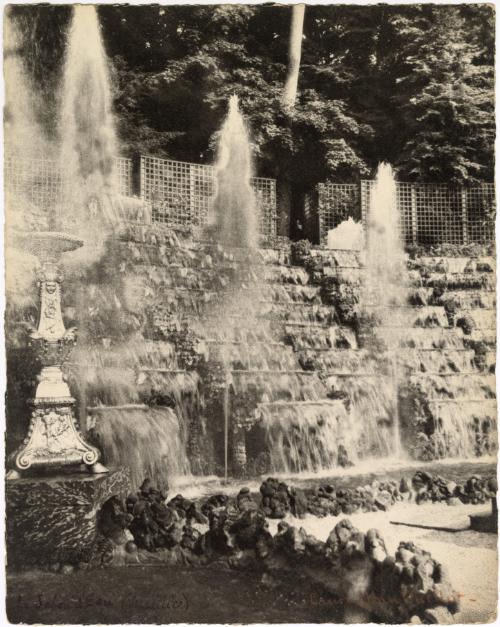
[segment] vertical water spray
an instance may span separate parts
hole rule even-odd
[[[117,149],[108,64],[101,36],[96,6],[74,4],[72,21],[69,28],[63,79],[61,88],[59,129],[61,167],[67,182],[63,202],[62,228],[78,235],[85,243],[80,256],[70,259],[75,268],[75,301],[80,331],[86,335],[86,344],[74,356],[72,375],[79,390],[80,402],[88,408],[87,423],[110,466],[125,465],[130,468],[134,487],[140,485],[146,475],[160,481],[190,474],[186,452],[185,415],[181,405],[184,388],[181,383],[168,383],[175,377],[148,346],[144,338],[127,324],[131,318],[118,261],[123,259],[112,232],[120,217],[114,166]],[[154,400],[156,395],[167,395],[176,409]],[[82,267],[94,264],[92,271],[82,280]],[[112,311],[122,312],[114,319]],[[149,382],[150,392],[143,390]],[[110,257],[117,262],[106,263]]]
[[[229,110],[220,132],[216,165],[217,193],[214,202],[216,237],[220,243],[229,246],[252,248],[257,247],[257,205],[254,192],[251,184],[252,168],[251,146],[248,133],[244,119],[239,109],[237,96],[233,95],[229,102]]]
[[[384,341],[391,357],[390,382],[394,420],[393,426],[394,442],[394,453],[399,456],[401,452],[397,396],[398,392],[397,373],[395,358],[402,329],[405,323],[406,285],[406,262],[397,199],[396,181],[390,164],[383,163],[378,166],[375,184],[371,192],[367,229],[366,266],[366,280],[364,292],[364,305],[373,316],[377,336]]]
[[[5,11],[4,30],[4,68],[5,90],[4,132],[6,156],[10,157],[14,155],[25,159],[42,156],[46,157],[49,150],[49,145],[37,121],[37,108],[38,102],[35,89],[28,77],[22,58],[23,39],[16,24],[10,15],[11,11],[8,6]]]
[[[61,98],[60,130],[61,144],[60,153],[62,167],[69,182],[68,194],[73,206],[82,211],[80,226],[89,221],[98,218],[112,219],[115,194],[114,160],[116,153],[116,142],[110,85],[106,56],[101,36],[96,7],[92,5],[74,5],[72,21],[69,30]],[[68,207],[66,211],[74,211]]]
[[[243,248],[251,251],[257,247],[257,205],[254,191],[251,184],[252,170],[251,144],[244,119],[239,109],[237,95],[230,97],[228,113],[220,130],[217,153],[217,160],[215,165],[217,192],[213,203],[212,229],[216,240],[224,246]],[[229,436],[231,417],[229,382],[230,363],[226,360],[223,365],[228,381],[224,389],[222,401],[224,418],[224,478],[227,483],[229,466]],[[226,299],[218,308],[217,315],[224,326],[230,326],[230,317],[231,303]],[[237,292],[237,299],[240,308],[244,307],[245,295],[239,288],[242,277],[238,271],[234,287]],[[246,262],[237,266],[246,269],[251,261],[250,256],[243,252],[249,258]]]
[[[366,290],[371,302],[384,322],[394,321],[394,315],[388,308],[403,307],[406,303],[406,264],[397,199],[396,181],[390,164],[383,163],[378,166],[375,184],[371,192],[367,231],[366,266]]]

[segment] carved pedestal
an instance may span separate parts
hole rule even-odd
[[[80,240],[55,232],[18,234],[17,239],[23,247],[37,256],[41,263],[37,279],[40,291],[40,310],[37,330],[31,334],[31,340],[40,357],[42,364],[35,396],[31,403],[32,409],[28,433],[21,446],[14,454],[11,461],[12,469],[7,475],[9,479],[19,478],[20,472],[33,468],[44,468],[83,464],[92,472],[108,472],[98,462],[100,451],[86,442],[79,430],[74,413],[75,402],[63,377],[61,367],[74,345],[76,338],[74,329],[65,330],[61,310],[61,284],[64,279],[58,263],[63,252],[74,250],[83,244]]]

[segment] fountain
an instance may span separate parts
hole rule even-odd
[[[335,228],[328,231],[327,242],[327,248],[334,250],[362,250],[364,245],[364,233],[362,224],[353,220],[351,216],[348,219],[340,223]]]
[[[56,206],[50,206],[50,228],[67,232],[69,236],[46,234],[47,240],[76,242],[65,247],[65,266],[70,289],[64,303],[66,315],[71,319],[78,319],[81,341],[64,367],[78,401],[80,424],[101,440],[98,446],[110,467],[128,465],[135,488],[142,482],[147,471],[161,476],[190,473],[185,451],[187,414],[190,410],[181,398],[183,391],[196,398],[195,383],[170,363],[165,367],[162,351],[154,350],[141,334],[132,332],[120,315],[124,311],[131,318],[123,285],[123,276],[117,264],[107,263],[116,253],[117,243],[109,236],[116,235],[121,227],[119,220],[123,204],[117,193],[114,168],[117,149],[108,64],[102,40],[96,5],[74,5],[67,35],[67,44],[59,100],[59,160],[63,181],[62,196]],[[59,393],[69,405],[70,395],[57,363],[58,371],[42,371],[42,377],[57,377]],[[89,449],[84,461],[95,470],[98,448],[85,444]],[[71,455],[68,447],[68,459],[77,460],[80,444],[74,445]],[[57,331],[63,339],[62,316],[59,310]],[[25,463],[25,449],[18,454],[19,463]],[[113,354],[119,354],[118,366],[111,363]],[[33,428],[33,437],[40,438],[40,429]],[[161,406],[166,396],[173,405]],[[12,274],[17,275],[18,269],[12,263]],[[71,425],[75,427],[72,414],[68,409]],[[61,448],[69,444],[60,437]],[[44,383],[37,395],[47,388]],[[135,452],[129,453],[133,441]],[[140,421],[135,434],[133,427]]]
[[[4,63],[5,85],[5,107],[4,130],[6,155],[14,155],[26,158],[42,155],[46,155],[49,146],[42,133],[36,118],[36,104],[33,85],[29,83],[20,53],[22,39],[14,22],[10,16],[10,7],[6,7],[4,25]]]
[[[428,354],[444,342],[457,353],[465,349],[462,335],[444,327],[445,311],[429,307],[408,319],[406,262],[400,238],[394,179],[389,165],[381,164],[371,196],[366,255],[366,281],[359,261],[362,225],[347,220],[329,234],[331,248],[318,271],[290,265],[287,250],[256,249],[258,216],[251,182],[252,166],[250,138],[236,96],[232,96],[219,136],[216,169],[217,186],[210,242],[191,241],[159,225],[127,225],[110,237],[116,210],[113,162],[116,144],[107,64],[95,7],[76,6],[69,32],[60,115],[61,159],[72,183],[76,209],[61,216],[69,231],[85,242],[82,248],[67,252],[65,259],[78,259],[80,272],[70,293],[80,300],[68,304],[77,312],[84,341],[76,349],[68,368],[87,428],[92,427],[107,464],[128,464],[136,488],[147,473],[158,480],[179,475],[190,481],[191,471],[205,474],[251,473],[265,465],[255,463],[264,451],[270,460],[266,472],[323,472],[370,457],[386,458],[400,453],[398,410],[398,365],[395,358],[401,340],[418,351],[418,367],[437,361]],[[192,337],[207,344],[208,361],[198,360],[189,346]],[[450,410],[440,406],[435,413],[445,430],[455,429]],[[360,290],[365,326],[356,318]],[[312,267],[324,251],[311,250]],[[94,254],[97,242],[105,237],[109,241]],[[400,328],[417,327],[401,338]],[[423,328],[428,318],[435,321],[433,329]],[[454,363],[471,361],[460,353]],[[193,465],[193,441],[199,451]]]
[[[83,243],[76,238],[57,232],[17,233],[16,242],[26,248],[40,260],[41,266],[38,280],[40,287],[39,327],[30,336],[42,364],[32,410],[28,434],[19,448],[11,457],[10,462],[13,467],[7,475],[6,497],[8,558],[16,564],[39,563],[59,555],[61,559],[72,560],[82,551],[91,547],[97,535],[97,512],[101,505],[114,494],[125,494],[129,484],[128,474],[123,468],[109,472],[99,461],[100,451],[86,442],[79,429],[74,412],[75,401],[63,376],[62,365],[73,347],[76,338],[74,329],[65,330],[61,309],[61,290],[62,274],[58,264],[62,254],[78,248]],[[90,474],[77,474],[82,468],[89,470]]]
[[[97,513],[101,505],[113,495],[125,495],[129,485],[128,471],[122,468],[108,470],[99,461],[100,451],[86,441],[80,430],[75,413],[76,402],[63,375],[63,367],[76,341],[75,328],[66,330],[61,309],[61,285],[63,277],[59,262],[62,256],[79,264],[77,274],[81,275],[83,266],[93,262],[97,239],[105,237],[99,215],[89,220],[88,208],[94,198],[105,199],[101,204],[102,213],[106,213],[106,197],[111,195],[114,139],[109,112],[109,83],[103,62],[95,7],[74,6],[64,78],[61,159],[63,169],[70,179],[60,206],[50,206],[49,231],[9,231],[9,238],[25,256],[37,257],[39,264],[38,280],[40,299],[37,329],[31,333],[30,341],[42,366],[33,400],[28,433],[21,445],[11,456],[6,493],[8,557],[17,563],[39,563],[48,558],[74,561],[82,550],[90,549],[97,535]],[[8,283],[16,284],[18,269],[13,263],[9,268]],[[38,145],[37,134],[33,138],[34,145]],[[70,233],[59,232],[62,227]],[[59,213],[63,205],[67,211]]]
[[[368,304],[376,309],[377,316],[385,323],[392,322],[394,313],[390,308],[402,308],[406,303],[406,260],[404,250],[404,243],[402,239],[395,178],[391,166],[383,162],[378,168],[375,183],[371,191],[369,212],[367,219],[366,272],[365,297]]]
[[[61,166],[68,181],[67,197],[71,200],[72,214],[62,216],[63,222],[77,222],[73,228],[86,240],[101,239],[100,233],[103,224],[107,226],[115,222],[117,210],[114,164],[117,146],[112,109],[112,101],[106,55],[101,37],[96,5],[74,5],[72,21],[69,28],[61,94],[61,108],[59,124],[60,134],[60,152]]]
[[[396,359],[402,331],[407,325],[405,317],[407,295],[406,260],[402,238],[395,179],[390,164],[382,163],[378,168],[375,183],[371,193],[369,211],[367,218],[367,236],[365,264],[365,283],[362,295],[362,307],[371,314],[371,323],[375,325],[375,334],[383,340],[391,357],[390,378],[391,382],[389,394],[392,398],[393,434],[393,453],[397,458],[402,454],[401,447],[398,408],[398,370]]]
[[[232,95],[229,101],[229,110],[220,132],[218,146],[217,161],[215,165],[217,181],[217,190],[213,207],[215,218],[214,226],[216,239],[223,245],[236,247],[257,248],[257,206],[254,192],[251,184],[252,168],[251,147],[248,133],[244,119],[239,109],[238,96]]]

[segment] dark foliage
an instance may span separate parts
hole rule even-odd
[[[150,153],[186,160],[207,162],[212,159],[216,135],[230,94],[237,93],[252,130],[259,174],[277,177],[303,189],[323,179],[346,181],[368,176],[381,159],[396,164],[401,179],[460,182],[492,180],[494,163],[494,46],[493,7],[487,4],[450,6],[428,4],[405,6],[307,6],[298,99],[293,112],[284,111],[279,101],[286,76],[289,6],[135,6],[99,5],[104,42],[111,61],[119,133],[125,154]],[[67,6],[15,5],[10,12],[22,32],[21,53],[42,97],[39,115],[47,127],[53,126],[64,48],[64,39],[71,11]]]

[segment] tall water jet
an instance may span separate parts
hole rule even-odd
[[[11,157],[15,155],[24,159],[45,156],[48,149],[48,143],[37,121],[37,108],[38,104],[34,87],[29,79],[22,57],[23,38],[14,20],[11,16],[11,8],[6,6],[4,25],[4,61],[5,95],[4,131],[6,156]]]
[[[397,204],[397,192],[395,179],[391,166],[386,163],[381,163],[378,168],[375,183],[371,193],[367,229],[366,266],[366,290],[371,306],[375,307],[383,322],[389,322],[394,320],[393,313],[387,308],[403,307],[406,303],[406,264],[399,212]]]
[[[80,227],[99,218],[113,220],[116,191],[115,184],[114,161],[116,153],[116,141],[109,76],[106,56],[101,36],[96,6],[91,5],[74,5],[72,19],[69,30],[61,97],[60,131],[61,143],[60,149],[61,165],[69,182],[68,199],[71,203],[66,212],[82,212],[76,218]]]
[[[232,95],[229,102],[229,110],[220,132],[216,164],[217,192],[214,202],[215,234],[218,241],[224,245],[238,247],[257,248],[257,205],[255,195],[251,184],[252,166],[251,146],[245,121],[239,109],[237,95]]]
[[[362,304],[372,316],[372,322],[375,326],[376,336],[383,340],[390,355],[392,365],[390,371],[393,411],[394,452],[398,457],[401,453],[400,435],[399,431],[397,369],[395,359],[399,344],[401,331],[405,326],[405,314],[407,278],[406,262],[397,199],[396,183],[391,166],[386,163],[381,163],[378,168],[375,183],[371,193],[367,226],[367,233],[365,286],[363,291]]]

